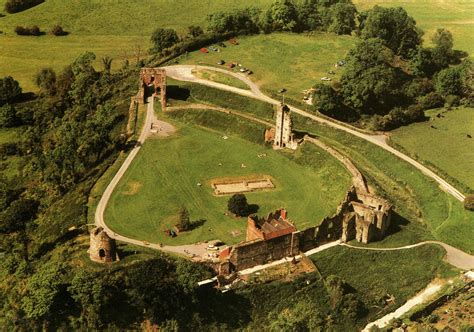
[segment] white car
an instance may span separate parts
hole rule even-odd
[[[328,77],[322,77],[321,80],[324,81],[331,81],[332,79]]]

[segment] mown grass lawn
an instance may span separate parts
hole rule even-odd
[[[322,160],[317,168],[293,162],[283,154],[234,136],[226,140],[222,139],[222,133],[189,125],[183,125],[173,137],[162,139],[149,139],[145,144],[113,194],[105,214],[105,220],[110,227],[119,234],[151,242],[177,245],[213,239],[219,239],[231,244],[245,239],[246,218],[236,219],[225,215],[228,196],[215,197],[209,181],[216,178],[262,174],[269,175],[273,178],[276,189],[269,191],[246,193],[249,203],[259,205],[259,215],[264,215],[280,207],[287,207],[290,217],[300,229],[319,223],[323,217],[334,213],[350,183],[349,176],[345,169],[323,151],[316,151]],[[164,232],[178,222],[178,211],[182,205],[189,210],[192,221],[201,221],[202,225],[189,232],[180,234],[176,239],[168,238]],[[241,231],[241,236],[233,237],[231,231]],[[258,158],[257,154],[267,153],[267,157]],[[314,155],[315,151],[309,151]]]
[[[308,89],[320,82],[322,77],[327,76],[337,80],[342,70],[334,69],[334,64],[345,56],[347,52],[355,43],[355,38],[348,36],[339,36],[327,33],[298,34],[286,33],[274,33],[267,35],[246,36],[238,38],[239,45],[233,46],[229,44],[226,48],[219,48],[221,52],[210,52],[206,54],[198,51],[181,57],[183,63],[202,64],[217,66],[216,63],[221,60],[238,63],[253,71],[251,78],[261,85],[263,89],[276,93],[280,89],[284,87],[288,90],[287,95],[300,101],[304,95],[303,90]],[[336,75],[327,74],[331,70],[335,71]],[[232,70],[238,71],[238,67]]]
[[[463,184],[474,192],[474,109],[462,107],[448,111],[444,109],[431,110],[425,114],[431,118],[427,122],[417,123],[396,130],[391,133],[391,140],[405,149],[409,153],[422,160],[426,161]]]

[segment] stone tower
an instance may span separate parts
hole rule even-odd
[[[90,246],[88,251],[90,256],[91,260],[96,262],[103,263],[112,262],[117,260],[118,256],[116,252],[116,244],[114,239],[110,238],[102,227],[98,227],[93,230],[90,234]]]
[[[284,148],[295,149],[297,148],[297,143],[294,139],[294,136],[292,132],[292,127],[291,112],[288,106],[282,103],[278,106],[277,110],[276,119],[276,126],[274,142],[273,146],[276,149]]]

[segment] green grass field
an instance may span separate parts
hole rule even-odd
[[[273,34],[242,37],[238,38],[239,45],[235,46],[229,45],[225,48],[220,48],[220,52],[210,52],[206,54],[197,51],[181,57],[183,63],[202,64],[217,66],[216,63],[221,59],[227,62],[239,63],[253,71],[251,78],[261,85],[263,89],[271,91],[275,93],[284,86],[288,90],[287,95],[297,100],[301,100],[304,95],[303,90],[308,89],[320,82],[321,77],[328,76],[337,79],[341,72],[334,68],[334,63],[344,57],[347,52],[355,43],[355,39],[349,36],[341,36],[325,33],[316,33],[309,35],[304,34],[274,33]],[[336,71],[336,75],[327,74],[330,69]]]
[[[429,121],[410,125],[396,130],[392,132],[391,137],[392,141],[417,158],[428,162],[464,185],[474,192],[474,138],[469,138],[467,135],[474,137],[474,109],[461,107],[450,111],[443,109],[432,110],[426,113],[430,118]]]
[[[473,41],[474,29],[474,21],[473,17],[474,7],[474,1],[470,0],[368,0],[352,0],[359,10],[364,10],[369,9],[376,5],[387,7],[391,7],[400,6],[406,9],[409,14],[414,17],[419,27],[425,31],[424,40],[427,45],[431,45],[431,37],[437,28],[445,28],[451,31],[454,37],[454,48],[468,52],[472,58],[474,55],[474,45]]]
[[[273,190],[245,194],[250,204],[258,204],[261,216],[281,207],[286,207],[292,220],[302,229],[311,224],[318,224],[323,217],[333,213],[348,187],[350,181],[345,169],[323,151],[307,151],[321,159],[317,167],[305,166],[291,161],[288,157],[263,146],[251,143],[236,136],[231,136],[227,141],[222,138],[222,133],[189,125],[180,125],[180,129],[174,136],[164,139],[151,139],[147,141],[113,194],[105,214],[106,223],[116,232],[127,236],[156,243],[175,244],[182,244],[218,238],[229,243],[237,243],[245,238],[246,218],[235,219],[225,215],[228,196],[215,197],[209,181],[219,178],[263,174],[272,176],[276,188]],[[182,205],[189,210],[192,221],[205,220],[202,225],[173,239],[166,236],[164,231],[177,223],[177,214]],[[235,230],[241,232],[240,236],[235,237],[230,233]],[[268,157],[260,158],[256,156],[265,152]],[[245,164],[246,168],[241,168],[241,164]]]
[[[0,18],[0,55],[0,77],[10,75],[19,81],[26,92],[38,90],[33,83],[34,74],[41,68],[50,67],[58,71],[70,63],[84,51],[93,51],[99,59],[95,65],[100,68],[100,58],[107,55],[114,59],[114,68],[120,67],[124,58],[129,58],[133,64],[139,46],[142,57],[151,46],[149,41],[152,31],[159,27],[168,27],[176,29],[180,34],[185,34],[188,26],[197,25],[205,27],[207,15],[220,10],[230,10],[256,4],[252,1],[246,0],[235,2],[223,0],[150,0],[145,2],[138,0],[123,1],[105,0],[79,0],[75,1],[50,0],[25,11]],[[46,35],[38,37],[18,36],[13,32],[16,25],[34,25],[39,25],[42,30],[48,32],[55,24],[60,24],[71,35],[60,37]],[[265,5],[270,4],[273,0],[261,0],[258,4]],[[3,11],[4,1],[0,1],[0,12]]]

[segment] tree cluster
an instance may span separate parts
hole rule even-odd
[[[444,29],[438,29],[433,36],[434,48],[422,48],[422,31],[417,27],[414,19],[409,16],[403,8],[385,8],[376,6],[360,15],[359,33],[361,38],[354,48],[350,50],[346,58],[346,65],[339,84],[331,86],[317,85],[314,97],[317,110],[326,115],[344,121],[356,121],[361,120],[376,130],[390,130],[413,122],[425,120],[424,110],[445,105],[455,106],[461,103],[468,105],[472,103],[472,63],[465,59],[460,65],[448,67],[458,61],[454,55],[452,34]]]
[[[23,11],[33,7],[45,1],[43,0],[7,0],[5,3],[4,7],[6,12],[11,14]]]

